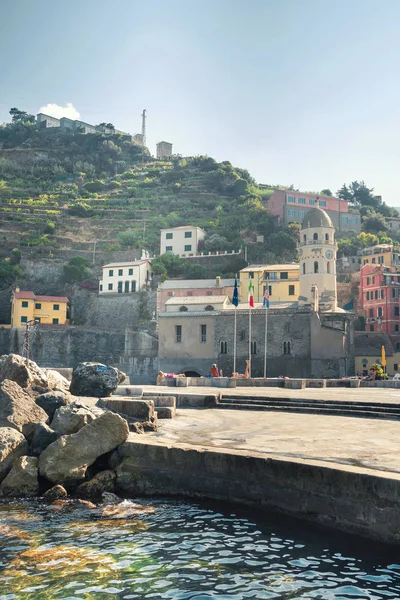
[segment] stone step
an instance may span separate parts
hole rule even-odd
[[[155,410],[157,415],[159,419],[171,419],[175,417],[176,415],[176,409],[175,407],[165,406],[157,406],[159,407],[155,407]]]
[[[137,419],[141,421],[148,421],[155,415],[154,402],[151,400],[128,398],[120,396],[113,396],[101,399],[98,404],[102,407],[107,408],[122,415],[125,415],[130,418]]]
[[[286,405],[292,407],[297,407],[328,408],[358,410],[372,409],[384,412],[400,412],[400,404],[386,403],[349,401],[325,400],[286,398],[272,398],[264,397],[260,398],[238,397],[230,397],[222,397],[220,403],[253,405],[253,404],[269,406],[279,405],[282,406]]]
[[[128,385],[119,385],[115,391],[114,390],[113,396],[128,396],[137,397],[139,398],[143,396],[143,390],[141,387],[127,384]]]

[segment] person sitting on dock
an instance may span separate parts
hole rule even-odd
[[[218,368],[216,364],[213,364],[210,370],[210,377],[219,377],[219,373]]]

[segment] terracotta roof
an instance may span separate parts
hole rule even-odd
[[[50,296],[40,295],[36,295],[31,291],[14,291],[13,294],[15,298],[20,299],[29,299],[41,301],[58,302],[69,302],[69,299],[66,297]]]

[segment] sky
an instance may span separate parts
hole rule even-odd
[[[293,185],[303,191],[318,191],[329,187],[334,193],[345,183],[361,179],[390,205],[400,207],[400,145],[399,141],[400,121],[400,0],[231,0],[129,0],[0,0],[0,123],[9,120],[9,109],[15,106],[35,115],[43,107],[90,123],[111,122],[119,129],[133,133],[140,132],[142,110],[147,109],[147,143],[152,154],[158,141],[172,141],[174,152],[187,156],[205,154],[249,170],[259,183]]]

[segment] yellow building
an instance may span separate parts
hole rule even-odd
[[[255,303],[262,303],[267,284],[270,298],[270,303],[281,303],[294,302],[298,300],[299,292],[299,264],[276,264],[274,265],[252,265],[241,270],[239,274],[240,282],[240,302],[246,302],[248,298],[248,291],[250,280],[252,281],[254,288],[254,299]]]
[[[362,264],[373,264],[389,266],[394,266],[400,264],[400,255],[397,248],[395,250],[392,244],[382,244],[371,247],[365,248],[362,255]]]
[[[12,294],[12,298],[11,327],[22,327],[27,323],[31,321],[42,324],[61,325],[69,324],[67,317],[67,305],[69,301],[67,297],[46,296],[36,295],[30,291],[21,291],[17,288]]]
[[[381,349],[384,345],[387,364],[386,371],[391,378],[393,376],[400,371],[400,352],[396,351],[394,346],[388,334],[377,332],[360,332],[356,331],[354,335],[355,349],[355,372],[362,374],[369,374],[370,367],[376,363],[380,364],[381,360]]]

